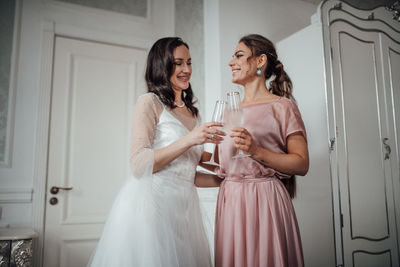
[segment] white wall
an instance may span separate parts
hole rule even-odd
[[[275,43],[284,38],[310,24],[310,16],[316,12],[317,6],[307,2],[296,0],[220,0],[220,40],[221,82],[221,89],[225,93],[238,87],[231,83],[231,72],[228,64],[239,39],[244,35],[252,33],[257,33],[266,37]]]
[[[175,32],[176,36],[180,37],[189,45],[192,62],[192,74],[190,82],[195,95],[198,100],[198,106],[201,116],[204,117],[204,106],[205,92],[204,83],[205,79],[204,74],[204,14],[203,10],[204,0],[175,0]]]
[[[13,141],[10,147],[11,161],[10,165],[6,167],[0,168],[0,205],[2,208],[2,215],[0,219],[0,227],[8,224],[18,226],[30,226],[32,218],[32,196],[34,160],[35,128],[37,109],[39,75],[40,47],[39,37],[41,32],[39,27],[32,27],[32,25],[40,25],[39,16],[35,16],[40,10],[40,6],[36,5],[31,1],[26,1],[20,18],[21,30],[19,43],[15,48],[19,49],[17,65],[17,77],[15,102],[13,108],[15,111],[14,119],[8,123],[13,123],[14,127],[11,132]]]
[[[324,74],[322,32],[321,25],[316,23],[305,28],[277,43],[277,49],[285,69],[293,81],[293,93],[303,118],[306,128],[310,161],[309,171],[305,177],[297,176],[297,196],[293,201],[298,219],[303,245],[306,266],[335,266],[335,250],[333,221],[332,192],[328,139],[326,96]]]

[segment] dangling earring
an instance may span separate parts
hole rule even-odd
[[[262,68],[258,68],[256,72],[256,75],[259,76],[260,76],[262,72],[261,69]]]

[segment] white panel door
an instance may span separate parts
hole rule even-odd
[[[340,186],[340,201],[343,223],[342,233],[343,237],[344,266],[399,266],[396,221],[396,211],[394,197],[393,180],[397,179],[392,172],[392,161],[386,155],[387,150],[384,143],[394,134],[392,130],[393,121],[389,121],[385,96],[380,36],[379,32],[367,31],[362,31],[342,21],[337,21],[331,27],[331,35],[333,59],[333,88],[337,142],[337,166]]]
[[[144,75],[146,51],[133,48],[60,37],[56,37],[55,46],[51,111],[46,209],[45,230],[44,263],[45,267],[64,266],[80,267],[86,265],[102,231],[103,225],[115,196],[128,174],[130,119],[136,97],[145,92]],[[66,188],[66,190],[60,189],[57,193],[50,190],[53,186]]]

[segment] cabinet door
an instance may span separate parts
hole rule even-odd
[[[340,205],[343,221],[342,231],[344,266],[399,266],[395,207],[393,181],[398,178],[394,177],[392,165],[394,163],[387,154],[387,147],[392,141],[394,122],[389,120],[384,82],[382,52],[381,33],[370,31],[363,31],[343,21],[336,21],[331,26],[332,65],[333,87],[333,101],[337,143],[336,155],[337,159],[337,170],[340,187]]]
[[[398,223],[397,228],[398,229],[397,236],[399,242],[400,240],[400,230],[399,226],[400,220],[400,159],[399,155],[400,135],[400,42],[397,42],[387,36],[382,34],[380,39],[382,46],[382,59],[384,71],[384,83],[386,95],[386,100],[388,112],[388,121],[393,121],[394,124],[388,124],[390,132],[395,134],[389,137],[388,143],[390,151],[390,158],[393,176],[393,191],[394,191],[396,218]]]

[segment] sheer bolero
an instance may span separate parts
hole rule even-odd
[[[200,124],[200,118],[185,118],[166,107],[154,93],[147,93],[139,97],[134,110],[131,126],[130,167],[134,177],[139,178],[144,175],[152,173],[154,161],[154,149],[160,148],[166,146],[182,137],[190,132],[190,130]],[[179,158],[190,158],[193,164],[197,165],[198,161],[196,162],[199,152],[199,148],[202,150],[202,146],[195,148],[191,148]]]

